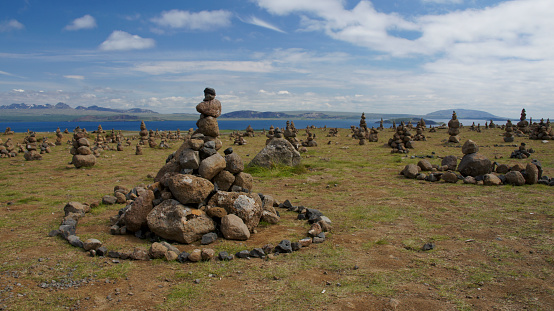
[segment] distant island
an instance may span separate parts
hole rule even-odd
[[[15,122],[50,121],[54,122],[65,121],[71,121],[75,122],[88,121],[100,122],[107,121],[168,121],[197,120],[198,113],[161,114],[151,110],[138,108],[128,109],[115,109],[96,106],[79,106],[75,108],[61,102],[54,105],[48,104],[41,105],[13,104],[0,106],[0,122]],[[222,114],[219,118],[226,119],[300,119],[304,120],[345,119],[359,119],[362,112],[309,111],[302,111],[262,112],[250,110],[242,110]],[[425,115],[365,113],[366,119],[377,120],[383,119],[387,123],[409,121],[416,122],[423,118],[428,124],[433,124],[431,119],[450,119],[455,110],[459,119],[475,119],[499,121],[505,121],[510,118],[499,117],[483,111],[463,109],[449,109],[432,112]]]

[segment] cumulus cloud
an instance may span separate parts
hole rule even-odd
[[[231,24],[231,18],[232,14],[230,12],[223,10],[194,12],[184,11],[175,9],[170,11],[165,11],[159,16],[151,19],[152,22],[161,27],[173,29],[202,30],[211,30],[226,27]]]
[[[132,35],[124,31],[116,30],[99,46],[99,49],[103,51],[117,51],[141,49],[146,49],[151,48],[155,46],[155,40],[148,38],[143,38],[137,35]]]
[[[9,19],[11,20],[8,20],[0,22],[0,32],[8,32],[17,30],[21,30],[25,28],[25,26],[21,23],[18,21],[14,19]]]
[[[272,30],[283,33],[287,33],[286,32],[275,26],[265,21],[253,16],[252,16],[245,19],[241,19],[243,22],[258,26]]]
[[[64,30],[73,31],[84,29],[92,29],[97,27],[96,21],[95,18],[88,14],[83,16],[72,21],[71,23],[64,27]]]

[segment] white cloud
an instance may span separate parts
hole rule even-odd
[[[429,3],[446,4],[459,4],[463,3],[464,0],[420,0],[424,3]]]
[[[243,21],[243,22],[258,26],[272,30],[283,33],[287,33],[286,32],[275,26],[265,21],[253,16],[252,16],[241,21]]]
[[[14,92],[22,93],[26,91],[22,89],[13,89]]]
[[[273,68],[270,62],[266,61],[184,61],[162,61],[160,62],[156,62],[144,63],[135,65],[134,70],[154,75],[188,73],[194,71],[198,71],[200,72],[212,70],[243,72],[271,72]]]
[[[11,20],[8,20],[0,22],[0,32],[8,32],[17,30],[21,30],[25,28],[25,26],[21,23],[18,21],[14,19],[9,19]]]
[[[83,80],[85,79],[85,77],[81,75],[64,75],[63,77],[67,78],[68,79]]]
[[[95,18],[88,14],[74,20],[68,25],[64,27],[64,30],[73,31],[84,29],[92,29],[97,27],[96,21]]]
[[[132,35],[124,31],[116,30],[99,46],[99,49],[103,51],[118,51],[140,49],[146,49],[151,48],[155,46],[155,40],[147,38],[143,38],[137,35]]]
[[[231,23],[230,19],[232,15],[230,12],[222,10],[210,11],[202,11],[197,13],[175,9],[170,11],[165,11],[158,17],[150,19],[152,22],[159,26],[174,29],[205,30],[211,30],[229,26]]]

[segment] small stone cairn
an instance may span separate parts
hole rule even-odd
[[[73,136],[72,147],[70,153],[73,155],[71,163],[77,168],[84,167],[90,167],[94,166],[96,162],[96,158],[91,149],[90,143],[87,137],[86,131],[83,129],[76,129]]]
[[[42,160],[42,155],[38,152],[37,151],[37,144],[36,133],[31,131],[30,136],[26,137],[24,142],[26,150],[24,156],[25,160],[29,161],[38,160]]]
[[[526,147],[526,143],[522,142],[518,149],[515,150],[511,153],[510,158],[522,159],[526,159],[532,155],[530,154],[536,152],[531,148],[527,149]]]
[[[0,143],[0,157],[3,158],[13,157],[17,156],[17,151],[16,153],[15,147],[10,136],[10,138],[7,139],[5,143],[2,144],[1,140]]]
[[[146,145],[148,141],[149,133],[144,122],[145,121],[141,121],[139,134],[140,138],[139,144],[142,145]]]
[[[301,143],[303,147],[315,147],[317,146],[317,142],[315,140],[315,134],[313,134],[307,127],[306,131],[307,137],[306,141],[302,141],[302,143]]]
[[[51,153],[51,148],[49,148],[53,145],[50,143],[49,142],[47,137],[43,137],[42,142],[40,146],[40,154]]]
[[[254,129],[250,126],[252,125],[248,125],[243,136],[248,137],[255,137]]]
[[[507,122],[505,126],[505,131],[503,140],[505,141],[503,142],[513,142],[514,140],[514,132],[513,125],[511,121],[512,120],[507,120]]]
[[[390,153],[407,153],[409,152],[408,148],[413,148],[414,146],[413,139],[412,135],[409,130],[402,121],[401,124],[396,127],[393,137],[389,139],[388,144],[392,149]],[[394,122],[393,120],[393,125],[395,125]]]
[[[422,118],[421,122],[418,122],[417,126],[416,127],[416,134],[413,138],[414,141],[426,141],[426,137],[424,134],[425,127],[425,123]]]
[[[460,123],[455,112],[456,111],[453,111],[452,118],[448,123],[448,133],[450,136],[448,140],[448,142],[457,143],[461,142],[460,141],[460,137],[458,136],[460,132]]]
[[[60,146],[58,145],[62,145],[63,137],[63,135],[59,127],[56,130],[56,138],[55,145]]]
[[[13,135],[14,133],[15,132],[11,130],[11,127],[7,127],[4,133],[4,135]]]

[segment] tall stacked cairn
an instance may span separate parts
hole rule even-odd
[[[141,121],[139,134],[140,138],[139,144],[142,145],[146,145],[147,143],[149,134],[145,124],[144,121]]]
[[[455,112],[456,111],[453,111],[452,118],[448,123],[448,133],[450,136],[448,140],[448,142],[457,143],[461,142],[460,141],[460,137],[458,136],[460,132],[460,123]]]
[[[505,131],[503,140],[505,141],[503,142],[513,142],[514,140],[514,132],[513,125],[511,121],[512,120],[507,120],[507,122],[505,126]]]
[[[224,151],[225,157],[217,152],[222,146],[219,136],[217,118],[221,113],[221,104],[215,97],[215,89],[206,88],[204,101],[197,105],[197,111],[201,113],[197,124],[198,128],[191,137],[187,137],[178,150],[171,154],[154,179],[155,183],[141,190],[133,202],[121,210],[118,216],[113,219],[114,223],[111,229],[112,234],[120,234],[128,232],[152,232],[161,238],[187,244],[200,240],[204,234],[218,232],[227,239],[238,240],[247,240],[253,232],[261,219],[273,224],[280,220],[274,209],[271,196],[262,196],[251,192],[253,179],[251,175],[243,172],[244,166],[241,158],[230,147]]]
[[[43,137],[42,142],[40,146],[40,154],[49,153],[51,153],[51,147],[50,149],[51,144],[48,142],[48,138],[47,137]]]
[[[413,148],[414,146],[413,139],[412,135],[409,130],[402,121],[400,125],[396,127],[393,137],[389,139],[388,144],[392,149],[390,153],[407,153],[409,152],[408,148]]]
[[[546,122],[545,122],[543,118],[539,123],[535,123],[531,126],[529,135],[529,139],[538,140],[550,140],[554,139],[554,133],[551,126],[550,121],[548,118]]]
[[[56,130],[56,138],[55,145],[60,146],[58,145],[62,145],[63,135],[59,127]]]
[[[528,134],[529,132],[529,123],[526,119],[526,113],[525,109],[522,109],[520,120],[517,124],[518,134]]]
[[[41,155],[37,150],[37,144],[36,133],[31,131],[30,136],[29,136],[25,138],[25,144],[26,150],[24,156],[25,160],[29,161],[38,160],[42,160],[42,156]]]
[[[96,158],[91,149],[89,140],[87,138],[86,130],[78,128],[74,131],[72,146],[70,153],[73,155],[71,163],[77,168],[84,167],[90,167],[94,166],[96,162]]]
[[[296,129],[293,121],[288,121],[287,119],[285,130],[283,134],[286,140],[290,142],[294,148],[298,150],[300,143],[297,138],[297,136],[298,130]]]

